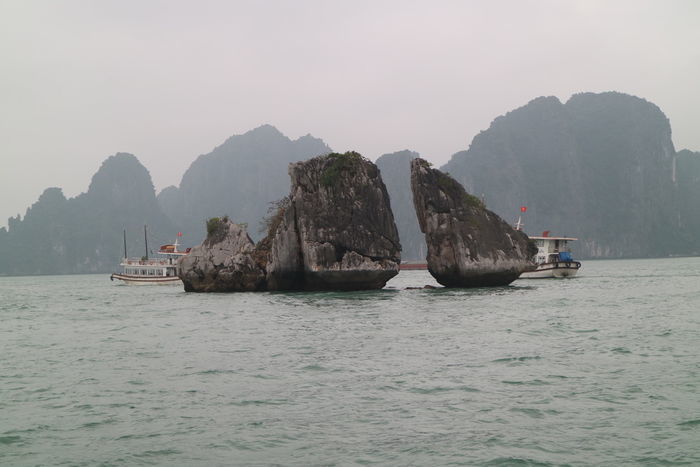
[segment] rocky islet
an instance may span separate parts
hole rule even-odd
[[[507,285],[516,279],[521,273],[536,268],[533,260],[538,249],[523,232],[514,229],[497,215],[485,208],[481,200],[470,194],[453,178],[437,169],[433,169],[427,161],[417,158],[411,161],[411,183],[415,207],[421,230],[425,235],[428,251],[427,259],[429,271],[440,284],[449,287],[474,287]]]
[[[305,290],[357,290],[382,288],[399,270],[401,248],[387,192],[377,167],[358,153],[349,152],[342,154],[333,153],[290,165],[291,194],[279,202],[267,221],[268,235],[254,247],[244,227],[226,220],[222,229],[211,229],[206,241],[190,254],[196,254],[195,260],[181,259],[181,277],[188,291]]]
[[[334,153],[289,165],[291,190],[289,195],[278,202],[266,220],[267,236],[255,246],[243,225],[236,224],[227,219],[209,219],[207,240],[180,261],[180,275],[187,291],[326,290],[353,290],[378,289],[399,272],[401,246],[387,191],[376,165],[354,152]],[[428,264],[430,272],[442,285],[450,287],[471,287],[505,285],[513,281],[524,271],[534,268],[532,258],[537,250],[524,233],[515,230],[493,213],[449,176],[429,167],[426,161],[416,158],[411,163],[411,181],[416,213],[428,245]]]

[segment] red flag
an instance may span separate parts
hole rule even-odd
[[[178,232],[177,236],[180,237],[184,236],[183,235],[182,232]]]
[[[527,207],[525,206],[521,206],[520,209],[521,212],[524,213],[527,211]]]

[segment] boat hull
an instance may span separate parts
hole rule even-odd
[[[128,285],[184,285],[178,276],[156,276],[142,277],[115,273],[110,276],[110,280],[118,280]]]
[[[519,278],[522,279],[533,279],[556,278],[568,278],[576,276],[581,266],[581,263],[576,261],[558,262],[553,262],[540,264],[535,271],[522,273]]]

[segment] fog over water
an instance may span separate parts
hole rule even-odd
[[[7,225],[6,218],[24,212],[47,186],[61,186],[68,197],[86,190],[91,177],[106,157],[120,151],[134,153],[151,172],[157,190],[178,182],[191,162],[231,136],[269,122],[294,139],[309,132],[339,151],[354,149],[374,160],[382,154],[407,148],[440,165],[469,145],[472,138],[496,117],[541,95],[554,95],[565,101],[574,92],[615,90],[639,96],[658,104],[671,121],[676,149],[700,150],[698,77],[700,73],[699,3],[694,1],[507,1],[473,2],[337,1],[259,2],[109,1],[33,2],[2,0],[0,8],[0,226]]]

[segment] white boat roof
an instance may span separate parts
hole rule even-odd
[[[550,236],[529,236],[530,239],[537,240],[557,240],[572,241],[576,241],[579,239],[577,238],[568,237]]]

